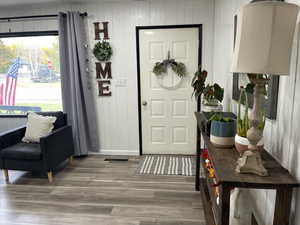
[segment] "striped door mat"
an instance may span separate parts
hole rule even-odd
[[[184,156],[162,155],[148,155],[143,157],[143,158],[140,162],[139,169],[139,173],[142,174],[164,175],[175,175],[190,176],[194,176],[195,170],[195,157],[193,156]]]

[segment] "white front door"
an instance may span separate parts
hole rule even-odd
[[[139,31],[140,55],[140,77],[142,126],[142,140],[143,154],[195,154],[196,150],[196,121],[194,116],[197,106],[195,99],[191,97],[192,92],[191,79],[198,67],[198,62],[199,32],[198,28],[179,28],[177,29],[148,29]],[[158,78],[152,71],[156,62],[160,62],[168,57],[168,52],[170,57],[178,62],[183,62],[187,69],[187,76],[182,80],[169,68],[167,73],[162,78]]]

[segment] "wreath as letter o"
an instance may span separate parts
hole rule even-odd
[[[111,57],[113,53],[111,45],[110,46],[109,42],[103,41],[99,41],[99,42],[95,44],[93,51],[94,56],[100,61],[106,61],[110,60]]]

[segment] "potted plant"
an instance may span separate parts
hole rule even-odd
[[[212,85],[208,84],[205,87],[205,82],[208,74],[206,70],[202,70],[200,66],[197,72],[196,70],[196,72],[192,80],[192,84],[191,84],[194,89],[192,96],[196,96],[195,97],[197,101],[201,96],[203,93],[203,107],[202,111],[208,112],[215,111],[222,111],[222,107],[221,103],[223,100],[224,93],[224,89],[222,88],[216,83]]]
[[[246,89],[242,87],[240,89],[240,93],[238,105],[237,124],[236,122],[237,128],[237,133],[235,137],[235,146],[238,152],[241,154],[248,149],[249,142],[247,138],[247,132],[249,128],[248,109],[249,109],[248,102],[247,91],[248,85]],[[245,109],[244,114],[242,119],[241,110],[241,103],[243,99],[244,97],[245,103]],[[264,145],[263,141],[263,137],[258,144],[259,148],[259,149],[263,149]],[[259,129],[263,130],[264,129],[265,121],[265,116],[263,122],[259,124]]]
[[[210,136],[210,140],[214,146],[222,148],[228,148],[234,146],[235,142],[234,143],[236,132],[236,121],[233,119],[228,117],[224,117],[223,118],[221,114],[216,113],[210,118],[211,124]]]
[[[193,91],[192,96],[194,96],[197,101],[201,96],[205,88],[205,83],[208,73],[206,70],[202,70],[200,65],[197,71],[196,71],[192,80],[191,86],[192,86],[194,90]]]
[[[207,85],[203,91],[203,111],[222,111],[222,107],[221,103],[223,100],[224,93],[224,89],[220,87],[217,83],[216,83],[212,85],[208,84]]]

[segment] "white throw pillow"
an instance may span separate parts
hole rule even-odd
[[[56,117],[48,116],[42,116],[32,112],[31,111],[28,115],[28,120],[27,120],[25,136],[23,137],[22,141],[28,143],[38,143],[40,142],[40,138],[49,134],[50,134],[54,127],[53,123],[56,121]]]

